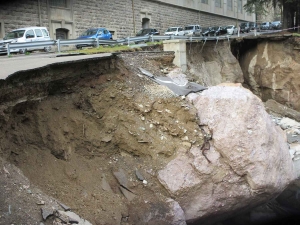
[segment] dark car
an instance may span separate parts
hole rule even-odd
[[[212,27],[202,27],[202,36],[211,36],[213,32],[214,34],[214,31],[212,31]]]
[[[215,33],[217,36],[227,34],[227,26],[219,26],[221,27],[216,27]]]
[[[160,34],[157,29],[149,28],[144,28],[146,29],[142,29],[135,35],[138,36],[145,36],[154,35],[158,35]]]
[[[108,39],[108,40],[112,39],[112,34],[105,28],[92,28],[85,31],[85,32],[81,34],[79,38],[76,39],[79,39],[98,38],[101,39]],[[79,44],[81,45],[76,45],[76,48],[79,49],[83,47],[86,47],[91,46],[93,45],[85,44]]]
[[[273,29],[277,30],[282,28],[282,26],[281,21],[276,21],[272,22],[270,26],[271,26],[271,29]]]
[[[250,28],[250,31],[254,31],[256,29],[258,32],[260,28],[259,24],[258,24],[254,22],[250,22],[249,24]]]
[[[245,33],[249,33],[250,31],[250,22],[244,22],[240,24],[240,32]]]

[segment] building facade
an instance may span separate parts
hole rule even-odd
[[[136,32],[142,28],[157,28],[162,35],[166,29],[171,26],[184,26],[190,24],[199,24],[202,26],[220,26],[232,24],[236,25],[242,21],[255,21],[255,15],[244,11],[243,6],[247,0],[121,0],[86,0],[82,1],[76,0],[11,0],[4,3],[0,3],[0,38],[3,38],[6,32],[18,28],[30,26],[44,26],[48,28],[52,39],[75,39],[85,30],[92,27],[106,27],[112,32],[114,38],[134,36]]]

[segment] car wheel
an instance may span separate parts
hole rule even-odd
[[[27,51],[27,49],[20,49],[19,52],[21,54],[25,54]]]
[[[46,52],[50,52],[51,50],[51,46],[48,46],[44,48],[45,53]]]

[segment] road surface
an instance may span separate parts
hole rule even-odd
[[[64,62],[75,61],[80,61],[89,59],[94,58],[94,59],[99,58],[112,56],[112,53],[107,53],[88,55],[69,54],[45,53],[36,53],[38,54],[24,55],[13,55],[9,57],[5,55],[0,56],[0,80],[5,79],[16,72],[26,70],[38,68],[46,66],[51,64]]]

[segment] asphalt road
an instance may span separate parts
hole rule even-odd
[[[88,55],[69,54],[47,53],[37,52],[39,53],[33,53],[29,55],[19,54],[12,54],[10,58],[6,55],[0,55],[0,80],[5,79],[9,76],[19,71],[32,69],[46,66],[54,63],[58,63],[72,61],[79,61],[88,59],[93,58],[97,58],[111,56],[111,53],[107,53]],[[254,36],[254,31],[249,33],[242,33],[238,36],[242,37],[247,36]],[[260,35],[264,33],[274,33],[272,32],[258,32],[257,35]],[[231,35],[230,38],[237,38],[238,35]],[[273,32],[278,32],[277,30]]]
[[[51,64],[72,61],[80,61],[92,58],[96,58],[107,57],[112,55],[111,53],[107,53],[88,55],[84,55],[72,54],[74,55],[51,53],[35,53],[28,55],[12,55],[10,58],[6,55],[0,55],[0,79],[4,79],[18,71],[27,70],[46,66]]]

